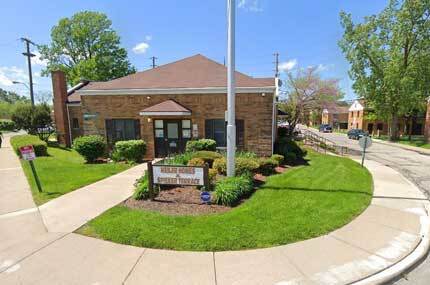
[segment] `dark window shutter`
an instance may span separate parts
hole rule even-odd
[[[139,139],[141,138],[140,125],[140,121],[141,120],[137,119],[133,122],[135,122],[135,139]]]
[[[236,120],[236,144],[238,148],[243,148],[244,146],[244,120]]]
[[[112,143],[113,139],[113,121],[111,119],[107,119],[105,120],[106,130],[106,134],[107,142],[108,144]]]

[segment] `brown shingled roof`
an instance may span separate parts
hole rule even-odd
[[[127,89],[147,89],[192,88],[221,87],[226,87],[227,83],[227,68],[223,65],[209,59],[202,55],[198,54],[193,56],[148,70],[105,82],[91,82],[81,90],[104,90]],[[274,78],[254,78],[238,72],[235,73],[236,87],[262,87],[275,86],[275,82]]]
[[[349,111],[349,106],[345,105],[340,105],[344,102],[327,102],[323,104],[323,109],[327,109],[328,112],[334,114],[348,113]]]
[[[191,111],[173,100],[167,100],[149,107],[142,110],[141,112],[191,112]]]

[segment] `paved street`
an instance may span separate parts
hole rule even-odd
[[[416,152],[397,147],[376,142],[375,141],[371,148],[368,149],[368,154],[367,158],[373,160],[377,161],[397,170],[404,175],[410,180],[414,182],[422,191],[426,193],[429,198],[430,194],[430,156],[421,154]],[[418,267],[398,281],[392,284],[401,285],[420,285],[429,284],[430,280],[430,256],[428,256],[425,261],[418,266]],[[317,133],[320,135],[340,145],[359,151],[358,141],[348,139],[346,135],[334,133]],[[319,131],[309,128],[313,131],[317,132]]]

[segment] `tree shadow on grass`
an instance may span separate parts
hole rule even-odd
[[[264,190],[287,191],[308,192],[314,192],[333,193],[337,193],[356,194],[360,194],[369,196],[373,196],[372,194],[364,191],[354,190],[334,189],[313,189],[309,188],[293,187],[282,187],[264,186],[264,185],[259,189]]]
[[[70,153],[71,149],[63,145],[61,145],[57,142],[48,142],[48,146],[54,148],[60,149],[62,150],[69,151]]]

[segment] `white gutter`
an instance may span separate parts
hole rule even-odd
[[[149,89],[122,89],[100,90],[80,90],[74,91],[78,94],[82,96],[91,95],[157,95],[180,94],[223,94],[227,93],[227,87],[206,87],[204,88],[171,88]],[[265,87],[238,87],[235,89],[235,93],[269,93],[277,91],[275,86],[267,86]]]
[[[161,112],[163,111],[158,112],[154,112],[148,111],[150,112],[140,112],[139,114],[142,116],[190,116],[191,114],[191,112],[183,111],[185,112],[179,112],[181,111],[175,112]]]

